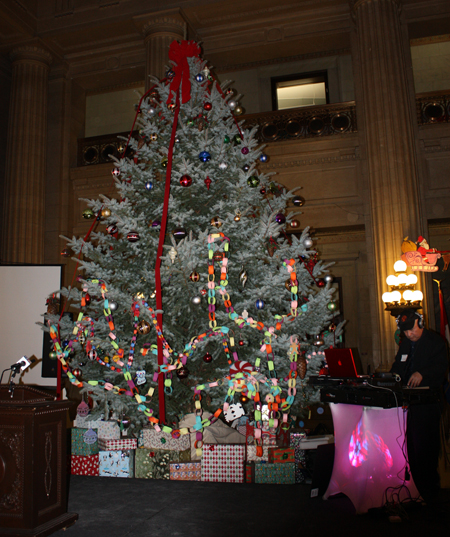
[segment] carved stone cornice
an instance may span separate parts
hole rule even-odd
[[[180,35],[184,35],[186,27],[186,23],[183,21],[173,17],[165,16],[163,17],[156,17],[150,20],[142,26],[141,30],[145,37],[146,38],[152,37],[156,34],[172,35],[173,34]]]
[[[47,66],[51,65],[53,59],[51,54],[43,48],[37,46],[31,45],[25,45],[15,48],[10,54],[10,58],[13,63],[18,62],[28,62],[32,61],[41,63]]]

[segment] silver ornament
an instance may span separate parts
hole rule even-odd
[[[199,305],[201,302],[201,297],[199,296],[194,296],[191,301],[195,305]]]
[[[226,170],[228,168],[228,164],[225,162],[221,162],[219,165],[219,169],[224,170]]]
[[[173,264],[177,256],[177,252],[175,248],[173,247],[172,247],[169,252],[168,255],[172,262]]]
[[[109,307],[111,311],[113,311],[117,310],[117,303],[114,301],[109,301]]]
[[[333,276],[329,275],[326,275],[324,279],[327,283],[331,283],[333,280]]]
[[[230,109],[233,110],[236,108],[237,104],[238,103],[234,100],[230,100],[228,103]]]
[[[307,248],[311,248],[313,246],[313,242],[312,239],[308,238],[304,240],[304,246]]]

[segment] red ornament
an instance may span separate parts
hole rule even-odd
[[[191,186],[192,182],[192,178],[188,175],[183,175],[180,179],[180,185],[184,187],[188,187]]]
[[[317,280],[316,281],[316,285],[321,288],[325,286],[325,282],[324,279],[319,279]]]
[[[242,373],[249,374],[253,371],[253,367],[249,362],[243,361],[235,361],[230,367],[230,374],[232,377],[238,373]]]
[[[212,182],[212,180],[208,177],[210,176],[207,176],[204,181],[205,184],[205,186],[206,184],[208,191]]]
[[[195,271],[191,273],[189,277],[192,282],[198,282],[200,278],[200,276],[198,272]]]
[[[240,345],[238,346],[244,346],[245,344],[246,343],[242,340],[239,340],[238,344]]]
[[[203,110],[210,111],[212,108],[212,104],[210,102],[206,102],[203,107],[205,109]]]
[[[320,375],[329,375],[329,372],[327,367],[324,367],[320,369],[319,374]]]
[[[73,376],[79,380],[81,380],[82,376],[82,372],[81,369],[77,368],[72,371]]]
[[[207,363],[211,363],[212,359],[212,355],[208,352],[207,351],[203,358],[203,360]]]

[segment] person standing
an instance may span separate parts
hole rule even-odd
[[[443,401],[442,390],[448,367],[447,351],[445,341],[440,335],[424,328],[423,316],[412,309],[405,309],[396,318],[397,326],[404,335],[390,372],[396,373],[401,377],[403,385],[413,388],[418,387],[428,387],[434,396],[430,403],[410,405],[408,409],[406,437],[408,458],[409,465],[413,479],[420,494],[427,503],[437,499],[440,487],[438,464],[440,448],[440,426]]]

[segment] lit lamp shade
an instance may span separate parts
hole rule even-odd
[[[401,293],[398,291],[393,291],[391,294],[391,301],[394,302],[399,302],[401,299]]]
[[[408,276],[404,273],[402,273],[398,275],[397,280],[397,285],[406,285],[408,281]]]
[[[392,286],[396,286],[398,285],[397,280],[397,276],[393,275],[389,275],[386,279],[386,281],[387,285]]]
[[[410,290],[407,290],[403,292],[403,299],[408,302],[410,302],[414,300],[414,291]]]
[[[423,298],[423,293],[421,291],[417,290],[413,291],[413,300],[414,302],[418,302],[422,300]]]
[[[407,285],[415,285],[417,283],[418,279],[416,275],[414,274],[409,274],[407,277]]]
[[[382,296],[382,300],[384,303],[388,303],[392,301],[391,297],[391,293],[389,292],[385,292]]]
[[[405,262],[401,260],[399,260],[395,262],[394,266],[394,270],[397,272],[405,272],[407,268],[407,266]]]

